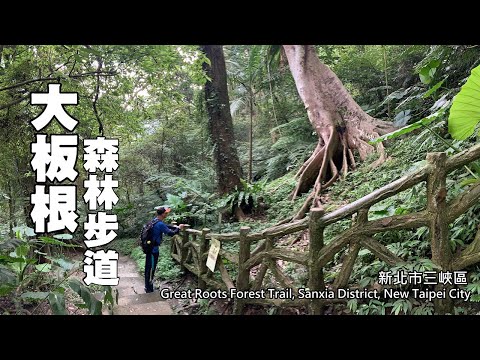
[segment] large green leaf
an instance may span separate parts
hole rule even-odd
[[[372,253],[371,252],[371,251],[367,249],[363,249],[358,252],[358,256],[364,256]]]
[[[469,178],[462,181],[461,181],[459,185],[462,187],[466,186],[480,182],[480,179],[476,178]]]
[[[35,266],[37,271],[42,272],[50,272],[51,270],[51,264],[49,263],[40,263],[42,264],[38,264]]]
[[[440,115],[444,113],[445,107],[437,112],[409,125],[395,131],[369,141],[370,144],[375,144],[379,142],[394,138],[411,132],[415,130],[431,123],[437,119]]]
[[[76,279],[71,279],[69,282],[69,286],[78,294],[79,294],[82,299],[89,310],[91,315],[102,315],[102,303],[94,297],[94,296],[85,285]]]
[[[425,68],[421,70],[419,74],[421,82],[425,84],[429,84],[431,81],[430,73],[429,68]]]
[[[36,235],[33,228],[27,227],[29,226],[21,225],[23,226],[18,226],[13,228],[12,230],[16,233],[27,236],[28,237],[32,237]]]
[[[462,87],[459,93],[454,97],[448,121],[448,130],[454,139],[462,140],[472,135],[476,126],[480,121],[480,66],[477,66],[472,72],[466,83]]]
[[[66,260],[61,258],[51,257],[47,256],[46,258],[52,261],[66,271],[69,271],[73,269],[73,267],[78,266],[78,262],[74,262]]]
[[[443,84],[446,78],[437,83],[433,86],[424,94],[423,93],[423,98],[427,98],[436,92]]]
[[[15,283],[16,277],[16,276],[12,271],[12,270],[5,266],[0,264],[0,284],[11,284]]]
[[[24,258],[27,256],[29,250],[29,246],[27,245],[20,245],[14,251],[9,254],[11,257]]]
[[[53,236],[55,239],[64,240],[69,240],[73,239],[73,236],[70,234],[58,234]]]
[[[103,287],[104,297],[103,301],[106,305],[107,302],[111,304],[113,307],[115,304],[115,302],[113,297],[112,288],[111,286],[105,286]]]
[[[44,300],[48,297],[50,293],[46,292],[26,292],[22,294],[21,293],[21,298],[24,299],[40,300]]]
[[[429,84],[432,80],[436,72],[437,68],[440,64],[440,60],[432,60],[432,61],[420,70],[419,73],[420,78],[421,82],[425,84]]]
[[[3,262],[8,263],[21,262],[25,262],[25,259],[23,258],[14,257],[6,255],[0,255],[0,261]]]
[[[405,110],[400,112],[395,116],[393,125],[397,127],[401,127],[405,126],[412,116],[411,115],[411,110],[409,109]]]
[[[52,293],[54,292],[50,293],[48,297],[49,301],[52,311],[55,315],[68,315],[68,313],[65,306],[65,299],[63,294],[57,293]]]
[[[56,245],[66,247],[72,247],[70,248],[77,247],[81,247],[81,245],[69,244],[63,242],[50,237],[38,237],[40,238],[38,239],[47,244]],[[69,235],[67,234],[66,234],[64,235]]]

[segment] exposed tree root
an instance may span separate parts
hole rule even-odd
[[[351,165],[352,170],[356,170],[356,164],[352,150],[349,148],[347,148],[349,156],[349,160]]]
[[[363,160],[372,153],[377,152],[380,157],[368,167],[373,168],[382,164],[386,159],[386,154],[383,144],[379,143],[376,148],[369,144],[367,138],[348,138],[346,132],[340,133],[333,130],[329,138],[326,142],[324,146],[320,146],[321,141],[307,161],[302,166],[296,175],[298,182],[291,195],[293,201],[298,195],[311,189],[310,193],[297,213],[290,219],[286,219],[282,223],[302,219],[311,207],[321,206],[320,196],[322,192],[331,186],[340,177],[345,178],[350,170],[356,170],[356,164],[353,153],[353,150],[357,150],[361,159]],[[373,133],[371,137],[379,136],[378,133]],[[316,175],[314,183],[311,179]]]
[[[340,177],[346,177],[350,169],[354,170],[357,166],[354,157],[354,151],[358,152],[359,157],[362,162],[371,154],[377,151],[379,155],[378,160],[372,163],[371,167],[376,167],[386,160],[385,150],[381,142],[375,147],[369,144],[369,140],[395,130],[391,123],[381,121],[370,116],[356,103],[337,76],[324,64],[319,60],[315,47],[310,45],[283,45],[283,49],[288,61],[291,72],[296,84],[298,92],[306,108],[309,120],[318,136],[318,143],[312,154],[300,168],[296,175],[298,182],[291,195],[292,201],[302,193],[310,192],[297,214],[293,216],[292,220],[302,219],[311,206],[321,206],[320,194],[329,187]]]
[[[307,184],[311,183],[313,179],[317,177],[320,167],[323,162],[324,158],[324,147],[319,144],[314,151],[308,160],[304,164],[300,170],[298,171],[296,175],[299,179],[298,184],[292,194],[291,197],[292,200],[296,198],[299,193],[302,193],[308,190]]]

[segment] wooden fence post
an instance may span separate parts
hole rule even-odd
[[[207,268],[205,259],[203,258],[204,253],[208,251],[208,239],[207,241],[206,236],[210,231],[211,230],[207,228],[203,228],[202,233],[200,237],[199,256],[199,267],[198,286],[200,289],[205,290],[206,288],[206,283],[202,278],[202,276],[206,276],[208,268]]]
[[[238,274],[237,276],[236,287],[239,290],[249,290],[249,284],[250,270],[245,268],[245,263],[250,257],[250,247],[251,241],[247,237],[248,232],[250,231],[250,227],[240,227],[239,255]],[[240,299],[234,298],[234,314],[238,315],[242,314],[243,308],[245,303],[245,299]]]
[[[309,229],[309,234],[310,238],[309,247],[309,256],[308,265],[309,275],[308,286],[310,290],[325,290],[322,267],[318,266],[317,263],[318,254],[323,247],[324,228],[320,219],[324,214],[324,208],[313,208],[310,210]],[[310,314],[317,315],[323,314],[323,302],[319,299],[313,299],[310,303],[309,310]]]
[[[340,288],[345,288],[348,284],[349,279],[350,277],[361,246],[360,239],[356,238],[352,238],[349,245],[348,252],[344,260],[340,271],[337,275],[334,281],[333,287],[336,291]],[[361,227],[365,225],[368,221],[368,214],[369,208],[367,207],[359,210],[354,224],[353,225],[357,227]]]
[[[176,239],[172,238],[170,246],[170,254],[173,254],[175,249],[175,240]],[[173,225],[177,225],[177,222],[176,221],[172,221],[171,224]]]
[[[427,208],[430,218],[430,234],[432,257],[432,261],[436,264],[440,266],[442,270],[450,270],[450,266],[452,255],[449,243],[449,233],[447,215],[447,204],[446,199],[447,195],[446,184],[446,153],[427,153],[427,160],[432,166],[432,171],[428,177],[427,182]],[[452,313],[453,309],[453,300],[447,295],[445,299],[438,299],[434,300],[435,312],[439,314]],[[436,290],[443,290],[443,285],[436,285]]]
[[[187,249],[184,247],[187,242],[188,242],[188,238],[189,234],[188,234],[187,230],[190,226],[187,224],[185,224],[183,228],[181,246],[181,252],[180,257],[181,261],[180,263],[181,267],[181,271],[185,273],[186,272],[186,268],[184,265],[186,260],[187,254]]]

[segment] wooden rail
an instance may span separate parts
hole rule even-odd
[[[184,268],[198,276],[198,288],[228,289],[235,287],[240,290],[261,290],[268,271],[272,280],[284,288],[292,288],[294,293],[298,292],[293,280],[278,265],[277,260],[292,262],[305,267],[308,274],[308,286],[310,290],[324,290],[323,269],[338,253],[348,247],[348,251],[333,284],[334,289],[347,287],[360,248],[366,248],[387,264],[393,265],[405,262],[372,237],[374,234],[392,230],[411,229],[428,226],[432,253],[432,261],[443,270],[461,270],[480,261],[480,229],[470,245],[458,253],[452,255],[448,237],[448,225],[480,200],[480,183],[476,183],[458,197],[447,203],[446,176],[452,171],[480,158],[480,144],[447,159],[446,153],[428,153],[427,165],[355,201],[327,214],[320,208],[311,209],[309,216],[299,221],[272,227],[257,233],[250,233],[250,228],[242,227],[239,232],[221,234],[211,233],[209,229],[196,230],[186,227],[172,242],[171,252],[173,258]],[[368,211],[371,206],[412,187],[426,180],[427,192],[427,205],[424,210],[411,214],[391,216],[376,220],[368,221]],[[340,301],[336,299],[294,300],[268,299],[234,299],[234,313],[241,314],[245,304],[308,306],[310,314],[321,314],[326,303]],[[277,240],[284,236],[308,230],[310,238],[309,249],[304,252],[291,250],[277,245]],[[205,266],[211,239],[216,239],[223,243],[235,243],[239,251],[221,249],[217,261],[215,275]],[[351,227],[324,244],[324,231],[327,226],[356,214]],[[452,311],[453,305],[449,297],[435,301],[435,312],[440,314]]]

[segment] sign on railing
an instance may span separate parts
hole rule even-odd
[[[209,269],[213,272],[215,271],[215,267],[217,259],[220,250],[221,244],[219,240],[211,238],[211,246],[209,251],[207,260],[206,264],[208,269]]]

